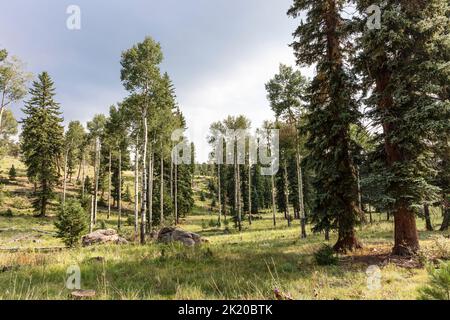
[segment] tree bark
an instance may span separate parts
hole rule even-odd
[[[248,176],[248,207],[249,221],[249,225],[252,225],[252,214],[251,193],[251,173],[252,169],[251,164],[250,157],[249,155],[249,159]]]
[[[416,224],[415,213],[409,208],[400,201],[394,214],[395,228],[395,242],[393,250],[393,254],[401,256],[409,256],[417,252],[420,248],[418,234]]]
[[[112,162],[111,157],[112,157],[111,150],[109,152],[109,158],[108,175],[108,212],[107,219],[109,220],[111,213],[111,165],[112,167],[111,162]]]
[[[82,160],[82,198],[84,198],[85,194],[85,154],[83,151]]]
[[[416,252],[420,249],[418,234],[416,224],[414,211],[409,207],[400,198],[394,205],[395,237],[395,241],[393,253],[399,255],[409,255]],[[393,95],[389,86],[391,78],[391,73],[387,68],[386,57],[380,57],[384,60],[379,64],[384,66],[377,72],[376,79],[376,86],[375,90],[381,97],[378,106],[379,109],[389,113],[394,105]],[[402,162],[403,156],[402,152],[397,144],[388,138],[395,129],[395,123],[383,122],[383,129],[385,137],[385,149],[387,157],[387,163],[390,168]]]
[[[424,207],[424,215],[426,223],[426,230],[429,231],[434,231],[434,229],[432,225],[430,213],[430,209],[428,204],[425,204]]]
[[[301,222],[301,238],[303,239],[307,238],[306,227],[306,217],[304,205],[304,198],[303,181],[301,163],[301,157],[298,145],[298,141],[297,140],[296,159],[297,178],[298,186],[299,210],[299,215]]]
[[[286,209],[285,207],[286,218],[288,223],[288,227],[292,226],[291,225],[291,218],[289,204],[289,189],[288,180],[287,163],[285,159],[284,164],[284,187],[285,205]]]
[[[178,167],[175,163],[174,168],[174,194],[175,202],[174,200],[175,218],[175,225],[177,225],[179,224],[178,205]]]
[[[150,157],[149,167],[149,171],[148,184],[149,182],[148,189],[148,195],[149,207],[148,205],[149,213],[149,231],[151,232],[153,229],[153,193],[154,173],[154,153],[152,150]]]
[[[134,223],[134,235],[136,241],[137,239],[139,226],[138,228],[139,216],[139,147],[138,149],[139,143],[139,139],[137,135],[136,139],[135,154],[135,195],[134,216],[135,220]]]
[[[218,200],[219,210],[218,221],[219,227],[221,224],[222,206],[221,188],[221,175],[220,164],[221,160],[219,160],[218,167]]]
[[[121,224],[122,206],[122,151],[123,150],[119,149],[119,156],[118,162],[119,160],[119,166],[118,171],[119,169],[118,176],[119,183],[118,190],[118,230],[122,229],[121,228]]]
[[[274,174],[272,174],[271,177],[271,187],[272,205],[273,222],[273,226],[276,227],[276,206],[275,187]]]
[[[450,219],[450,210],[448,204],[444,204],[443,209],[442,207],[443,213],[443,221],[440,228],[440,231],[446,231],[449,229]]]
[[[67,169],[68,157],[69,149],[67,148],[65,155],[64,164],[64,168],[63,185],[63,196],[62,203],[63,207],[65,206],[66,198],[66,193],[67,177],[66,179],[67,173]]]
[[[142,161],[143,165],[142,173],[143,177],[142,186],[142,198],[141,217],[140,236],[140,240],[141,244],[145,244],[146,225],[147,203],[147,181],[146,177],[147,173],[147,158],[148,136],[148,128],[147,115],[144,110],[143,122],[144,126],[144,144]]]
[[[94,169],[94,173],[95,177],[94,182],[95,182],[94,191],[94,225],[96,224],[97,220],[97,216],[98,196],[99,176],[99,156],[101,147],[100,145],[99,138],[96,138],[95,150]]]
[[[161,152],[160,171],[160,222],[161,226],[163,225],[164,221],[164,168],[163,149],[163,144],[161,140]]]

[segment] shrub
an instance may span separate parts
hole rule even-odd
[[[15,181],[17,176],[17,173],[15,168],[13,164],[9,171],[9,180],[11,181]]]
[[[0,214],[0,216],[7,217],[7,218],[11,218],[13,217],[13,213],[11,209],[7,209],[6,211]]]
[[[319,250],[314,253],[314,257],[317,264],[323,266],[332,265],[336,265],[338,261],[338,258],[334,250],[331,246],[327,245],[323,245]]]
[[[205,201],[206,201],[205,193],[202,191],[200,194],[200,201],[204,202]]]
[[[134,226],[135,220],[135,219],[134,215],[128,215],[127,217],[126,224],[129,226]]]
[[[57,221],[55,222],[55,226],[57,229],[57,237],[62,239],[64,243],[69,247],[73,247],[77,245],[79,241],[81,234],[86,230],[87,226],[87,215],[85,211],[79,202],[74,200],[67,200],[64,206],[61,205],[58,211],[57,216]]]
[[[428,271],[430,279],[428,285],[419,289],[420,294],[419,299],[424,300],[450,300],[450,262],[445,263],[441,261],[440,268],[436,269],[432,267],[429,267]]]
[[[21,197],[15,197],[13,200],[12,207],[15,209],[22,210],[27,209],[31,207],[31,205],[28,200]]]
[[[131,192],[129,186],[130,185],[127,185],[126,190],[122,198],[123,201],[128,202],[132,202],[132,197]]]

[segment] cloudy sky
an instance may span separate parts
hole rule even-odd
[[[188,123],[190,137],[196,142],[198,160],[205,161],[208,153],[205,137],[210,123],[224,118],[228,115],[244,114],[252,120],[253,127],[260,126],[263,120],[273,118],[265,94],[264,84],[277,71],[279,63],[294,64],[294,57],[289,44],[297,22],[285,15],[292,0],[73,0],[16,0],[3,2],[0,14],[0,45],[25,62],[28,70],[36,74],[45,70],[49,72],[55,82],[57,90],[57,100],[61,105],[66,123],[72,120],[88,121],[95,113],[108,113],[109,106],[121,100],[126,94],[120,82],[120,56],[122,51],[141,41],[148,35],[161,43],[165,58],[161,69],[169,73],[175,85],[179,103]],[[81,10],[81,30],[67,30],[66,21],[69,16],[66,12],[68,5],[78,5]],[[16,117],[21,118],[21,102],[12,107]]]

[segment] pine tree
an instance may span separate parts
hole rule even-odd
[[[359,0],[356,5],[364,17],[356,22],[360,36],[358,40],[360,52],[357,62],[358,68],[364,76],[365,87],[371,94],[367,100],[367,104],[371,109],[370,116],[374,124],[383,128],[382,133],[378,135],[378,141],[383,147],[379,156],[384,161],[383,175],[387,185],[386,193],[394,200],[393,207],[395,222],[395,240],[393,254],[408,255],[419,250],[419,241],[415,216],[424,203],[435,200],[437,189],[429,182],[434,173],[432,162],[431,142],[441,139],[440,134],[447,131],[450,124],[448,115],[449,99],[441,96],[443,89],[450,81],[450,67],[448,63],[450,57],[449,26],[449,4],[447,0],[369,1]],[[383,13],[381,29],[369,30],[366,26],[365,11],[368,5],[377,4]]]
[[[337,0],[296,0],[288,12],[291,17],[298,17],[306,11],[306,17],[294,33],[296,40],[292,45],[299,65],[311,65],[316,64],[316,74],[309,89],[307,113],[306,117],[307,123],[303,129],[309,134],[306,146],[310,150],[309,162],[316,173],[316,187],[318,191],[317,200],[314,207],[315,231],[321,231],[333,228],[338,230],[338,240],[334,247],[335,251],[344,251],[358,249],[361,245],[356,238],[354,228],[359,216],[357,180],[356,171],[352,155],[352,142],[350,136],[350,126],[358,121],[359,114],[356,102],[354,98],[355,92],[354,80],[345,64],[349,46],[348,35],[346,31],[346,22],[341,15],[345,1]]]
[[[40,216],[46,216],[48,205],[54,194],[54,189],[58,182],[59,175],[58,168],[62,153],[64,132],[61,123],[64,120],[60,117],[59,104],[54,100],[55,92],[54,84],[47,72],[44,72],[38,76],[38,80],[33,82],[33,86],[30,90],[31,99],[27,101],[23,111],[26,116],[22,121],[23,125],[22,130],[22,150],[27,170],[27,175],[30,181],[35,182],[38,186],[33,203],[35,212]]]
[[[17,176],[17,173],[14,165],[12,165],[9,171],[9,180],[11,181],[15,181]]]

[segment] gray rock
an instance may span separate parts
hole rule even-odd
[[[159,231],[158,238],[157,236],[157,241],[161,243],[169,243],[177,241],[182,243],[186,246],[193,246],[198,245],[206,241],[203,241],[200,235],[190,232],[178,228],[172,227],[165,227]]]
[[[97,244],[105,244],[109,243],[118,244],[127,244],[128,242],[127,240],[119,236],[117,232],[116,231],[112,229],[107,229],[109,230],[98,230],[91,233],[82,237],[82,244],[85,248],[85,246],[89,246]]]

